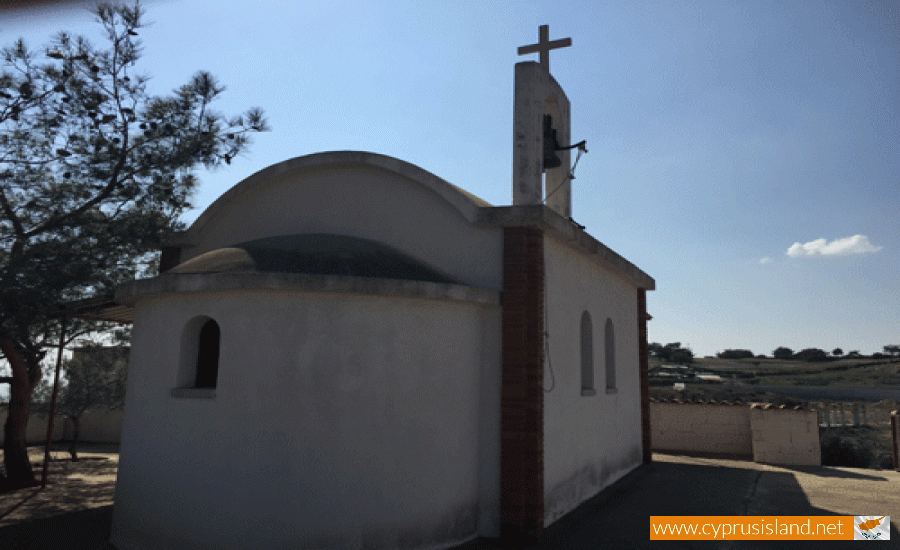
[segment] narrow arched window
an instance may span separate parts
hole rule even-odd
[[[614,328],[612,320],[608,318],[605,325],[605,358],[606,390],[616,390],[616,385],[615,349],[615,343]]]
[[[199,388],[216,388],[218,368],[220,339],[220,329],[218,324],[214,320],[210,319],[204,323],[200,331],[197,346],[196,377],[194,387]]]
[[[592,338],[593,336],[591,319],[588,312],[584,311],[581,317],[581,380],[582,394],[592,395],[594,390],[593,346]]]

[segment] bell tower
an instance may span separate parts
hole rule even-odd
[[[501,536],[512,545],[534,540],[543,530],[545,521],[544,498],[544,397],[543,384],[545,369],[545,230],[538,224],[504,225],[503,258],[501,385]],[[545,205],[566,218],[570,218],[569,151],[558,146],[569,141],[569,101],[549,72],[549,50],[571,45],[571,39],[549,41],[548,25],[540,26],[539,44],[519,48],[519,54],[540,53],[540,62],[522,62],[515,65],[513,206]]]
[[[571,217],[570,151],[566,149],[557,149],[553,146],[560,143],[567,144],[570,140],[570,103],[563,90],[549,72],[549,50],[571,46],[571,38],[550,41],[548,24],[539,27],[539,43],[518,48],[519,55],[539,52],[540,62],[520,62],[515,65],[513,165],[513,205],[535,205],[544,203],[565,218]]]

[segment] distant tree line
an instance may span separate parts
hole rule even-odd
[[[845,354],[841,348],[836,348],[830,352],[817,348],[808,348],[795,352],[790,347],[779,347],[772,352],[773,359],[812,362],[822,362],[836,359],[841,357],[850,358],[870,358],[877,359],[889,357],[900,357],[900,345],[887,345],[882,348],[884,353],[876,352],[869,356],[864,355],[855,349]],[[688,347],[682,347],[680,342],[669,343],[664,345],[656,342],[648,344],[649,355],[665,363],[686,364],[694,362],[694,352]],[[768,356],[754,354],[750,349],[727,349],[716,354],[719,359],[762,359]]]
[[[682,347],[680,341],[663,345],[659,343],[652,343],[648,344],[648,349],[650,356],[658,358],[662,362],[678,364],[686,364],[694,362],[694,355],[691,349],[686,347]]]
[[[855,358],[867,357],[855,350],[845,354],[841,348],[835,348],[830,354],[826,351],[818,348],[807,348],[795,353],[791,348],[783,347],[778,347],[772,354],[773,359],[814,362],[821,362],[840,357]],[[764,355],[755,355],[751,350],[743,349],[727,349],[718,353],[717,357],[723,359],[739,359],[764,358]],[[900,356],[900,345],[887,345],[883,347],[884,353],[873,353],[870,357],[874,359]]]
[[[737,359],[754,358],[755,356],[752,351],[743,349],[727,349],[717,354],[717,357],[724,359]]]

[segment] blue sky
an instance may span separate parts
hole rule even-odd
[[[538,25],[550,24],[550,39],[572,37],[572,47],[551,52],[551,70],[572,101],[572,139],[586,139],[589,153],[581,158],[573,185],[573,217],[594,236],[656,279],[658,289],[648,295],[650,341],[688,344],[699,357],[734,347],[769,354],[777,347],[857,350],[868,354],[900,341],[900,6],[896,2],[762,1],[513,2],[507,1],[330,2],[145,0],[151,26],[140,33],[146,51],[141,63],[155,93],[165,93],[187,81],[197,69],[209,70],[228,87],[217,109],[231,115],[257,105],[265,110],[273,131],[257,137],[249,154],[224,170],[200,174],[202,184],[188,223],[228,188],[267,165],[324,150],[369,150],[409,161],[497,205],[511,204],[513,70],[515,63],[538,56],[517,56],[516,47],[537,42]],[[22,35],[35,48],[61,29],[100,38],[85,4],[61,8],[1,14],[0,43],[6,45]]]

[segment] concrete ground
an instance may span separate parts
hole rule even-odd
[[[815,467],[792,468],[772,466],[743,461],[682,457],[654,453],[652,464],[641,467],[548,528],[542,537],[529,547],[535,550],[552,549],[581,550],[630,549],[677,550],[688,549],[726,549],[753,550],[841,548],[854,547],[855,542],[803,541],[649,541],[649,516],[706,515],[891,515],[891,543],[880,547],[900,548],[900,472],[847,468]],[[478,540],[453,550],[490,550],[502,548],[496,541]]]
[[[547,529],[544,535],[529,547],[535,549],[597,550],[642,549],[739,549],[756,550],[806,548],[856,548],[852,542],[742,541],[649,541],[649,517],[659,515],[891,515],[891,542],[878,548],[900,548],[900,472],[828,467],[790,468],[764,465],[743,461],[710,459],[654,454],[654,463],[639,468]],[[107,463],[99,454],[84,462],[90,473],[62,468],[74,468],[60,459],[53,461],[60,474],[44,493],[30,489],[0,497],[0,550],[106,549],[112,508],[107,499],[110,472],[100,464],[112,464],[112,456]],[[490,550],[502,548],[496,541],[479,539],[453,550]],[[64,508],[59,507],[60,500],[67,503]],[[80,498],[82,507],[73,506]]]

